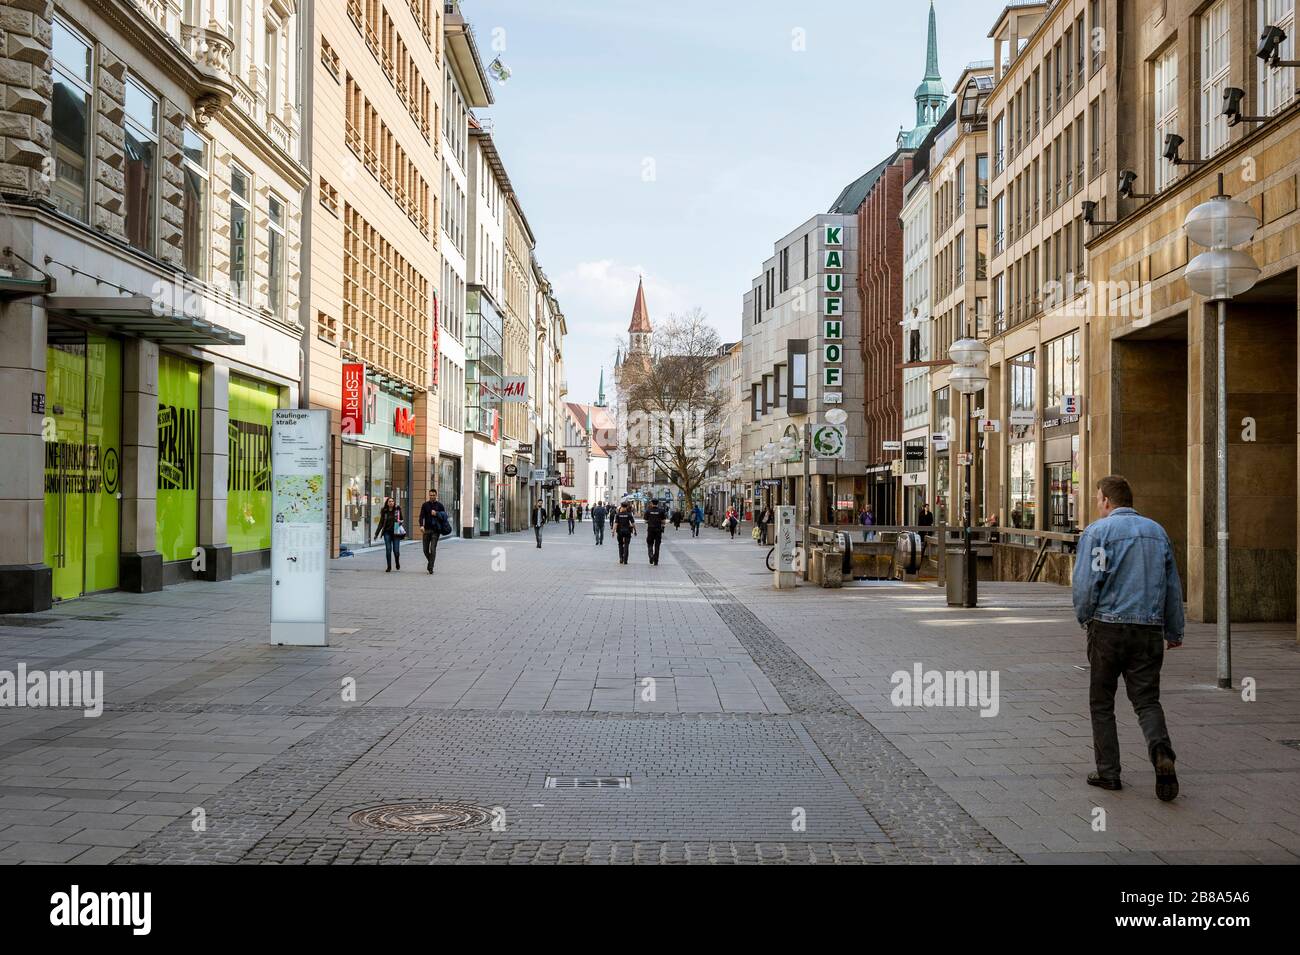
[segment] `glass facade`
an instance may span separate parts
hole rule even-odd
[[[472,288],[467,294],[466,306],[465,429],[495,438],[503,370],[503,329],[502,317],[488,297],[479,288]]]
[[[408,526],[415,516],[410,513],[410,454],[403,451],[348,442],[344,442],[342,447],[340,543],[349,547],[362,547],[378,543],[375,526],[386,497],[393,497],[401,509]]]

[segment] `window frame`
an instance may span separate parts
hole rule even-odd
[[[128,215],[131,203],[127,201],[123,212],[124,226],[128,242],[132,247],[151,255],[156,253],[158,240],[159,194],[161,175],[161,98],[133,74],[128,73],[124,80],[124,103],[132,87],[149,100],[153,108],[153,130],[147,130],[128,110],[124,111],[122,122],[124,135],[132,135],[142,141],[148,141],[153,147],[153,162],[151,172],[150,204],[147,211],[148,223],[148,240],[143,246],[131,241],[131,230],[128,224]]]
[[[52,86],[60,77],[85,96],[85,129],[81,151],[83,180],[81,187],[82,197],[80,214],[75,214],[60,210],[84,222],[89,222],[90,215],[91,179],[93,165],[91,144],[94,133],[94,125],[96,113],[96,101],[94,79],[96,64],[95,45],[92,39],[68,20],[56,14],[51,21],[51,43],[49,59]],[[55,58],[53,34],[58,29],[65,30],[73,39],[86,46],[87,60],[85,68],[90,78],[85,79],[72,75],[72,64],[65,64]],[[51,135],[54,160],[54,192],[59,181],[57,142],[54,138],[54,121],[51,111]]]

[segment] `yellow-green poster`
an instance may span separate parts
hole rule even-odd
[[[199,424],[199,395],[200,369],[197,364],[165,353],[159,353],[158,393],[157,547],[166,561],[192,559],[197,542],[198,494],[198,475],[200,459]]]
[[[228,542],[235,553],[269,548],[271,539],[271,425],[274,410],[280,406],[280,387],[231,375],[229,386],[227,525]]]

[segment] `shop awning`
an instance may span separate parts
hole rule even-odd
[[[126,333],[157,342],[209,345],[241,345],[245,343],[244,335],[157,302],[145,296],[91,296],[47,295],[45,301],[47,311],[79,318],[111,331]]]

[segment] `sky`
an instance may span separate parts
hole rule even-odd
[[[462,0],[462,12],[472,26],[485,65],[498,55],[512,73],[504,85],[493,81],[495,104],[477,112],[492,121],[495,142],[536,238],[538,260],[552,282],[568,327],[564,355],[570,402],[594,402],[602,367],[609,395],[616,344],[629,325],[638,277],[643,276],[652,323],[699,306],[728,341],[739,339],[741,300],[778,239],[830,205],[843,187],[892,152],[899,126],[915,126],[914,91],[924,73],[928,0],[688,0]],[[993,57],[988,32],[1004,5],[990,0],[936,0],[940,72],[950,91],[967,62]]]

